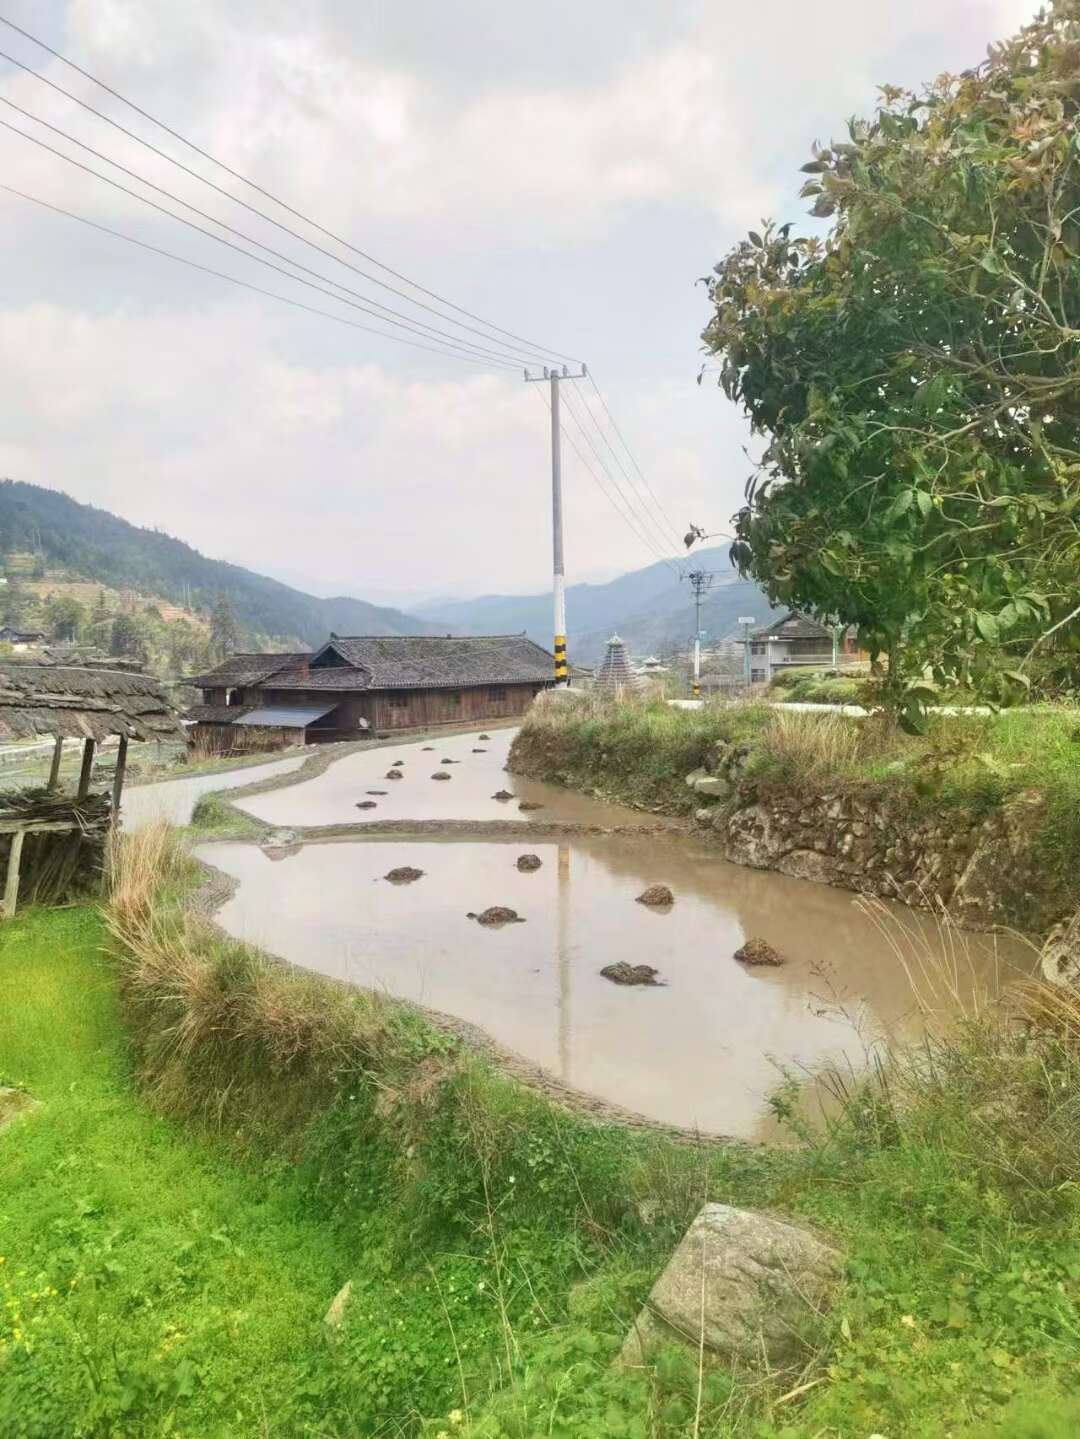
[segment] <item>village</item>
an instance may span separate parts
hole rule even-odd
[[[738,15],[689,3],[520,10],[114,4],[0,11],[5,296],[0,306],[0,1439],[1064,1439],[1080,1432],[1080,224],[1080,2],[800,8],[784,0]]]

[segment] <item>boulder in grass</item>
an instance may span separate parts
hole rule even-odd
[[[387,773],[385,777],[388,780],[399,780],[403,778],[402,770],[392,768]]]
[[[636,902],[649,907],[655,908],[670,907],[674,902],[674,894],[668,886],[660,883],[656,883],[651,885],[636,898]]]
[[[496,927],[511,923],[521,923],[526,921],[511,908],[503,906],[491,906],[479,913],[469,912],[466,917],[474,919],[480,924],[487,927]]]
[[[324,1323],[329,1330],[334,1331],[339,1329],[343,1321],[346,1309],[351,1295],[353,1284],[350,1279],[341,1289],[331,1303],[324,1317]]]
[[[600,975],[617,984],[627,986],[656,986],[662,983],[657,977],[659,972],[656,968],[645,964],[632,965],[623,960],[601,968]]]
[[[444,771],[437,771],[432,774],[432,779],[438,781],[449,781],[452,777]]]
[[[832,1297],[841,1276],[842,1255],[810,1230],[761,1213],[710,1202],[704,1205],[653,1288],[623,1346],[619,1361],[624,1367],[645,1364],[660,1347],[676,1342],[685,1343],[696,1357],[702,1345],[705,1361],[774,1371],[803,1363],[819,1339],[820,1317]]]
[[[784,962],[783,957],[766,941],[758,937],[754,937],[745,942],[739,949],[734,952],[734,958],[738,961],[749,966],[780,967]]]
[[[516,865],[517,869],[522,872],[532,872],[538,870],[542,865],[542,861],[539,856],[532,854],[523,854],[517,858]]]
[[[411,883],[423,877],[424,871],[410,866],[401,866],[392,869],[383,877],[388,881],[394,884],[402,884]]]

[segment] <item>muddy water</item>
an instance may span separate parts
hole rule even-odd
[[[922,1027],[910,980],[929,958],[936,966],[946,949],[932,921],[900,908],[888,924],[902,954],[846,892],[725,864],[691,839],[620,835],[529,842],[544,866],[533,874],[516,871],[522,841],[360,840],[309,845],[275,862],[254,845],[203,845],[200,855],[239,881],[237,892],[218,915],[225,929],[302,966],[466,1019],[576,1088],[662,1121],[751,1138],[772,1137],[767,1100],[784,1066],[798,1070],[845,1059],[860,1067],[883,1035],[916,1035]],[[989,936],[968,936],[946,967],[965,998],[994,984],[1001,968],[1029,965],[1026,952]],[[659,968],[663,988],[619,988],[597,972],[619,958]],[[782,968],[745,969],[732,953],[749,936],[763,937],[787,958]],[[527,922],[486,930],[465,916],[493,904],[512,906]],[[634,899],[655,880],[669,883],[678,898],[669,912],[650,911]],[[400,888],[379,878],[393,867],[407,864],[425,870],[424,879]],[[952,1004],[945,991],[923,982],[924,997]]]
[[[358,752],[334,762],[323,775],[270,793],[237,801],[238,806],[260,819],[282,827],[351,824],[374,820],[461,821],[519,820],[590,824],[599,826],[642,825],[643,815],[624,807],[603,803],[574,791],[513,776],[503,771],[515,730],[495,730],[487,741],[474,734],[428,739]],[[396,759],[403,760],[400,780],[385,779]],[[502,802],[491,797],[499,790],[510,792],[514,798]],[[520,811],[520,802],[539,804],[538,810]],[[432,780],[433,773],[449,773],[450,781]],[[375,808],[358,810],[357,803],[371,801]]]
[[[260,765],[247,766],[232,770],[166,780],[155,783],[129,786],[123,791],[121,811],[125,829],[136,829],[152,821],[163,819],[174,825],[185,825],[190,822],[195,803],[204,794],[238,787],[294,772],[303,763],[309,752],[302,751],[294,756]]]

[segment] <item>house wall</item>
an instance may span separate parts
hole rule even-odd
[[[501,686],[479,686],[460,690],[424,689],[396,692],[381,692],[371,697],[375,700],[374,727],[380,730],[395,730],[447,724],[457,724],[518,717],[525,712],[543,685],[537,684]]]

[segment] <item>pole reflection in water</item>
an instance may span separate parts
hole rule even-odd
[[[556,916],[557,966],[559,990],[558,1015],[558,1041],[560,1077],[564,1082],[570,1082],[571,981],[569,935],[570,847],[565,842],[558,844]]]

